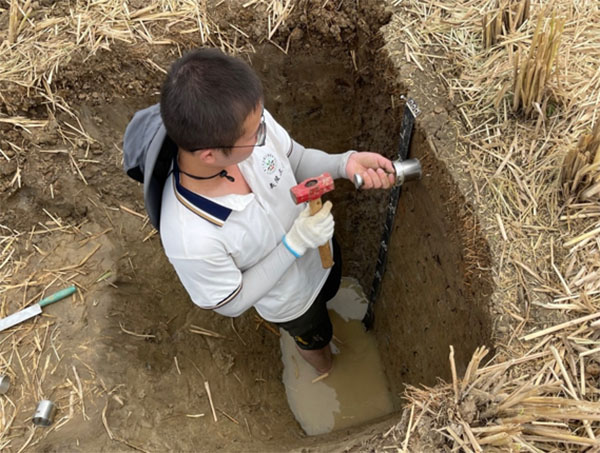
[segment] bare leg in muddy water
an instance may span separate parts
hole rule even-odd
[[[323,374],[328,372],[332,369],[333,360],[330,345],[328,344],[323,348],[315,350],[305,350],[298,347],[297,348],[301,355],[319,374]]]

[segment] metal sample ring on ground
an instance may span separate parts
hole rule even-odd
[[[48,400],[43,400],[38,403],[36,411],[32,420],[35,425],[40,426],[49,426],[53,423],[54,415],[56,411],[56,407],[52,401]]]
[[[6,394],[10,386],[10,380],[9,376],[4,375],[0,375],[0,394]]]

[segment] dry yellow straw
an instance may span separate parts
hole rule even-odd
[[[556,58],[564,25],[564,19],[556,20],[553,13],[549,23],[549,31],[542,31],[542,25],[545,19],[544,14],[540,14],[527,56],[523,56],[519,48],[514,63],[514,85],[513,112],[522,109],[527,116],[532,114],[535,104],[541,105],[547,84],[551,77],[553,65]]]

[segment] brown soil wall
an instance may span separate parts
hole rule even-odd
[[[428,106],[429,114],[438,112],[423,128],[418,121],[409,156],[419,158],[423,166],[423,178],[420,182],[406,184],[399,203],[388,255],[388,264],[380,297],[376,305],[376,332],[392,390],[400,407],[400,396],[405,385],[433,385],[438,378],[449,379],[448,347],[453,344],[458,371],[464,370],[475,348],[490,341],[489,298],[491,294],[488,247],[469,204],[443,163],[438,158],[426,137],[434,122],[437,128],[449,127],[446,116],[438,106]],[[262,48],[251,59],[260,72],[267,88],[267,106],[299,143],[331,152],[343,152],[349,149],[377,151],[392,159],[396,156],[404,101],[400,99],[407,91],[402,80],[381,49],[383,42],[377,31],[379,24],[375,28],[357,33],[354,45],[349,48],[333,39],[305,35],[302,46],[293,46],[287,56],[270,45]],[[372,282],[388,201],[388,192],[359,192],[348,181],[342,181],[329,198],[333,201],[336,224],[336,236],[342,245],[345,274],[358,279],[368,295]],[[447,138],[440,146],[453,147],[453,139]]]
[[[432,386],[441,378],[447,381],[451,379],[448,358],[450,344],[454,347],[458,373],[462,375],[475,349],[481,345],[489,345],[491,328],[488,302],[492,292],[489,265],[489,252],[483,235],[469,205],[442,161],[438,160],[424,135],[424,131],[419,129],[413,138],[412,156],[419,158],[423,166],[423,179],[417,183],[406,183],[399,204],[388,256],[388,263],[380,297],[376,306],[376,331],[391,386],[395,395],[399,395],[406,384]]]

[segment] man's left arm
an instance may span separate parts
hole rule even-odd
[[[292,146],[288,157],[297,180],[301,181],[328,171],[334,179],[341,178],[353,179],[355,174],[359,174],[364,182],[362,189],[386,189],[392,186],[395,180],[393,166],[390,160],[377,153],[350,151],[339,154],[329,154],[320,150],[304,147],[292,139]]]
[[[382,188],[386,189],[392,186],[395,180],[394,169],[391,161],[377,153],[367,152],[348,151],[340,154],[330,154],[323,151],[311,148],[306,148],[294,140],[289,134],[272,116],[269,112],[265,110],[265,116],[268,125],[267,130],[267,135],[286,151],[292,170],[297,181],[302,181],[308,178],[314,177],[328,171],[334,179],[346,178],[352,181],[356,173],[363,178],[362,189],[377,189]]]

